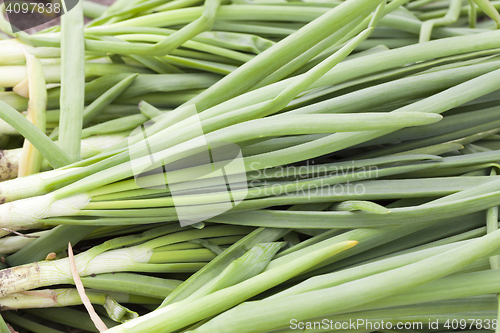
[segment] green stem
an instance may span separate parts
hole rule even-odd
[[[230,247],[223,253],[218,256],[204,267],[190,277],[170,294],[164,301],[160,307],[184,300],[215,278],[235,260],[243,255],[247,250],[260,243],[273,242],[289,232],[287,229],[267,228],[260,228],[252,232],[240,240]]]
[[[59,145],[63,151],[67,153],[72,163],[81,160],[80,145],[82,127],[84,106],[85,68],[85,51],[83,31],[83,7],[80,0],[74,8],[67,13],[63,15],[61,22],[61,92],[60,106],[61,105]]]
[[[0,100],[0,114],[2,118],[13,127],[24,137],[35,146],[35,147],[54,168],[59,168],[68,164],[71,162],[70,158],[66,152],[58,146],[34,125],[30,122],[16,110]],[[80,146],[80,141],[77,142]]]
[[[469,18],[469,26],[470,28],[474,28],[476,27],[477,19],[477,9],[474,2],[472,0],[468,0],[469,6],[468,14]]]
[[[2,316],[0,314],[0,333],[9,333],[11,332],[9,328],[5,322]]]
[[[2,314],[10,322],[16,326],[21,327],[27,329],[31,332],[36,333],[63,333],[63,332],[38,323],[38,322],[33,321],[16,314],[11,311],[7,311]],[[7,329],[6,333],[11,333],[11,331]]]
[[[173,332],[183,327],[212,316],[224,311],[249,298],[258,294],[263,291],[287,280],[303,271],[320,263],[326,259],[336,254],[356,245],[358,242],[342,242],[307,254],[264,272],[235,285],[215,292],[191,302],[174,304],[162,308],[129,322],[122,326],[110,330],[110,332],[138,332],[145,329],[149,332]]]
[[[460,16],[462,5],[462,0],[453,0],[450,2],[450,6],[446,15],[442,18],[429,20],[422,23],[419,40],[420,43],[426,42],[430,40],[432,34],[432,30],[434,26],[440,26],[452,24],[458,20]]]
[[[391,295],[395,295],[404,291],[445,276],[471,263],[475,260],[488,255],[499,247],[500,232],[498,231],[470,242],[457,248],[405,266],[333,287],[272,300],[266,300],[241,304],[217,317],[191,332],[195,333],[210,332],[259,332],[277,329],[289,324],[290,317],[299,321],[321,316],[327,314],[338,313]],[[273,308],[273,316],[265,315]],[[335,298],[337,302],[330,302]],[[386,281],[391,281],[390,285]]]
[[[39,60],[26,52],[26,60],[28,72],[29,90],[29,98],[27,119],[29,120],[42,132],[46,132],[46,118],[47,96],[46,84],[44,79],[42,66]],[[33,144],[25,140],[20,158],[19,165],[18,176],[20,177],[40,172],[43,157],[41,153],[35,150]]]

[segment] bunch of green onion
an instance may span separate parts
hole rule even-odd
[[[35,33],[13,32],[5,16],[0,16],[0,291],[0,332],[58,333],[70,328],[90,332],[150,333],[163,332],[230,333],[327,332],[346,331],[342,323],[364,320],[359,332],[395,332],[397,323],[424,323],[411,331],[428,333],[451,329],[484,329],[498,332],[500,247],[497,212],[500,201],[500,18],[498,1],[367,0],[323,1],[118,0],[110,7],[82,0],[54,26]],[[392,327],[372,328],[384,321]]]

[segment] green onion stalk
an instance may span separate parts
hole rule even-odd
[[[81,152],[82,158],[88,158],[98,154],[120,142],[126,137],[126,133],[121,134],[116,134],[93,136],[81,140]],[[16,149],[2,150],[0,161],[2,180],[14,179],[14,178],[18,177],[18,168],[22,152],[20,147]],[[42,161],[41,167],[41,171],[46,171],[51,169],[50,164],[46,161]]]
[[[486,241],[496,242],[495,237],[499,237],[500,233],[493,233],[459,247],[411,264],[366,277],[333,287],[272,300],[264,300],[252,303],[244,303],[193,330],[194,332],[217,331],[222,332],[228,328],[251,332],[276,329],[289,324],[290,311],[294,311],[292,317],[298,320],[304,320],[328,314],[338,313],[353,307],[357,306],[410,289],[429,281],[435,280],[452,272],[494,251],[498,247],[484,247]],[[266,318],[265,322],[261,321],[257,324],[248,322],[248,315],[257,316],[257,312],[269,311],[267,306],[274,307],[276,302],[280,302],[281,306],[272,318],[260,315],[260,319]],[[330,299],[334,294],[337,299],[342,295],[346,295],[345,301],[332,303]],[[131,321],[122,327],[128,331],[134,327]],[[244,318],[237,314],[244,309],[246,314]],[[303,306],[305,301],[314,302],[311,306]],[[387,284],[387,279],[393,277],[391,284]],[[218,323],[222,318],[225,322],[222,326]],[[432,265],[432,271],[426,270]],[[154,317],[154,312],[147,316]],[[285,314],[281,320],[280,313]],[[294,306],[301,303],[300,307]],[[288,304],[285,308],[282,304]],[[144,328],[144,323],[140,326]]]
[[[86,77],[103,76],[106,72],[107,74],[134,73],[140,72],[145,73],[149,73],[149,70],[143,69],[139,67],[117,64],[94,63],[90,63],[86,65],[85,73]],[[0,86],[5,87],[11,87],[15,86],[27,78],[26,66],[20,65],[15,66],[0,66],[0,72],[3,78]],[[61,79],[61,65],[44,65],[43,69],[45,77],[47,83],[60,83]]]
[[[76,289],[43,289],[35,291],[26,291],[21,293],[8,295],[2,298],[1,304],[2,308],[11,310],[18,309],[54,307],[61,307],[78,305],[83,304]],[[91,290],[87,290],[86,293],[92,303],[102,305],[108,310],[108,313],[127,312],[126,314],[120,314],[124,317],[120,318],[114,317],[113,320],[122,322],[128,319],[138,318],[138,314],[131,311],[123,307],[119,303],[144,304],[157,304],[162,300],[141,296],[110,292],[108,293]]]
[[[125,324],[126,326],[116,328],[117,330],[124,329],[128,330],[132,329],[139,324],[142,328],[150,329],[150,327],[145,327],[146,323],[155,315],[160,313],[166,317],[175,316],[181,320],[169,320],[167,325],[161,325],[160,329],[164,331],[174,331],[183,327],[214,315],[219,312],[229,308],[242,301],[258,294],[266,289],[276,285],[317,264],[329,257],[356,245],[356,242],[342,242],[324,247],[308,253],[304,253],[300,256],[279,262],[279,260],[271,261],[265,270],[261,273],[228,287],[214,291],[196,299],[187,298],[180,302],[171,304],[160,309],[152,312],[148,315],[143,316],[134,321],[130,321]],[[216,302],[217,306],[206,307],[205,299],[212,301],[218,297],[220,301]],[[228,266],[221,274],[221,280],[231,270],[235,268]],[[234,262],[235,266],[243,263],[243,259],[242,262]],[[187,308],[197,310],[190,313]],[[183,314],[180,318],[176,314]]]
[[[195,272],[212,259],[213,255],[205,251],[187,250],[187,254],[176,251],[155,251],[156,248],[196,239],[248,234],[253,229],[237,226],[228,228],[218,226],[181,231],[181,227],[175,224],[171,224],[166,226],[155,228],[138,235],[116,238],[98,245],[87,251],[79,254],[74,257],[78,270],[79,275],[83,277],[98,274],[117,272]],[[71,283],[73,278],[69,269],[70,262],[68,258],[53,260],[48,260],[5,269],[1,272],[2,286],[1,297],[11,294],[50,285]]]
[[[27,329],[39,330],[48,329],[56,330],[56,332],[63,332],[65,328],[63,327],[73,327],[79,329],[87,330],[91,332],[99,332],[92,321],[85,312],[71,308],[62,308],[27,309],[18,311],[17,315],[9,312],[8,316],[10,322],[15,323],[19,327],[27,327]],[[105,315],[100,317],[107,327],[112,327],[118,324]],[[45,321],[42,321],[49,318],[50,322]]]

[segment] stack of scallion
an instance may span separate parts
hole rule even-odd
[[[500,196],[500,4],[498,0],[245,0],[118,0],[109,6],[83,0],[61,18],[61,24],[32,34],[14,32],[6,17],[7,6],[0,7],[0,332],[58,333],[67,332],[160,333],[410,332],[428,333],[455,330],[500,332],[500,232],[498,228]]]

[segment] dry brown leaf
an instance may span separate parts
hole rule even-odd
[[[8,328],[11,333],[18,333],[10,324],[6,323],[6,324]]]
[[[97,329],[101,332],[105,331],[108,329],[102,320],[97,314],[94,308],[85,292],[84,287],[77,270],[72,248],[71,243],[68,243],[68,255],[70,263],[72,275],[75,283],[75,285],[79,294],[83,304],[88,312],[90,317]]]

